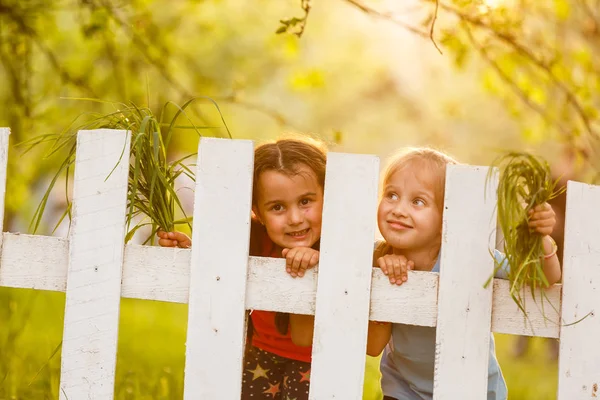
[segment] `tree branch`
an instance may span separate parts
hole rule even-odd
[[[381,12],[375,9],[369,7],[363,4],[356,0],[344,0],[349,4],[359,9],[363,12],[375,18],[387,21],[402,27],[403,28],[424,38],[430,38],[429,34],[416,27],[409,25],[404,22],[397,19],[393,14],[386,12]]]
[[[519,54],[529,61],[534,65],[547,74],[554,84],[566,95],[568,102],[572,105],[585,127],[587,132],[591,135],[595,133],[591,125],[589,118],[577,98],[569,88],[559,79],[556,76],[549,66],[547,65],[529,50],[517,42],[510,36],[493,28],[479,19],[471,16],[453,7],[440,3],[440,7],[445,10],[454,14],[463,21],[477,27],[483,28],[491,33],[498,39],[512,48]]]
[[[434,38],[434,29],[437,18],[439,7],[439,0],[435,0],[435,7],[430,28],[430,34],[429,32],[430,39],[440,54],[443,54],[441,50],[438,46]]]
[[[596,26],[600,25],[599,17],[595,14],[592,8],[593,7],[588,4],[587,0],[580,0],[581,5],[587,15],[593,20],[596,25]]]
[[[502,80],[521,100],[525,104],[537,113],[547,122],[558,127],[560,131],[568,137],[573,134],[557,120],[552,118],[541,106],[530,98],[508,75],[489,54],[485,48],[475,39],[468,25],[465,30],[470,41],[474,48],[480,53],[483,58],[492,68]]]
[[[148,50],[148,45],[142,37],[136,33],[124,19],[119,16],[113,8],[106,2],[101,5],[105,7],[112,19],[123,29],[128,32],[137,47],[154,68],[156,68],[163,78],[177,90],[181,96],[189,98],[195,97],[193,93],[189,92],[167,69],[162,61],[151,56]],[[260,112],[274,119],[280,125],[289,125],[288,121],[281,114],[276,111],[260,105],[241,101],[231,94],[231,96],[215,97],[211,97],[216,101],[234,104],[244,108]]]
[[[269,108],[265,106],[259,104],[242,101],[238,99],[235,95],[231,95],[227,96],[217,97],[212,97],[215,101],[219,102],[228,103],[250,110],[259,112],[268,116],[273,119],[277,122],[279,126],[292,126],[289,122],[282,114],[275,110]]]
[[[44,42],[38,33],[33,28],[26,24],[26,23],[22,16],[12,13],[11,16],[14,22],[16,22],[22,33],[28,36],[45,55],[53,68],[59,75],[63,82],[72,84],[92,96],[95,96],[94,91],[86,84],[82,78],[72,76],[66,69],[62,68],[56,56]]]

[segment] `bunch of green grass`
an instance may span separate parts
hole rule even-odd
[[[549,287],[548,282],[543,272],[543,240],[542,236],[532,231],[528,225],[528,215],[529,211],[559,195],[565,188],[556,189],[557,181],[552,179],[549,164],[545,161],[528,153],[520,152],[512,152],[497,159],[492,166],[499,168],[500,173],[497,196],[498,220],[504,236],[504,250],[509,267],[510,295],[523,313],[527,316],[523,295],[523,289],[529,287],[535,301],[536,289]],[[496,264],[494,274],[503,266],[495,260]],[[488,174],[488,182],[493,172],[493,167]],[[493,276],[486,283],[486,287],[492,280]]]
[[[34,233],[38,230],[50,194],[60,176],[65,173],[65,192],[68,192],[70,170],[75,160],[77,131],[82,130],[105,129],[121,129],[131,131],[131,144],[129,158],[130,165],[128,183],[127,208],[127,231],[125,242],[130,241],[137,230],[145,226],[152,226],[151,232],[144,243],[154,240],[157,230],[172,231],[179,225],[186,225],[191,231],[191,218],[186,215],[174,187],[175,180],[183,174],[195,181],[194,173],[184,162],[196,154],[191,154],[174,161],[167,160],[168,149],[175,129],[192,129],[201,137],[201,130],[215,128],[196,126],[186,113],[186,109],[197,100],[210,100],[217,109],[230,138],[231,134],[216,103],[211,98],[199,97],[188,101],[182,106],[169,102],[163,106],[160,116],[156,117],[148,107],[139,107],[132,103],[117,103],[88,99],[76,100],[96,101],[114,106],[115,111],[105,114],[82,114],[86,121],[77,125],[73,124],[62,133],[42,135],[27,142],[28,150],[38,145],[51,143],[51,147],[47,156],[66,151],[66,156],[56,172],[35,212],[29,229]],[[67,207],[54,229],[58,227],[66,217],[71,217],[71,204],[67,194]],[[169,106],[175,107],[176,112],[170,121],[164,123],[163,119]],[[179,117],[185,117],[190,125],[176,125]],[[179,212],[184,218],[175,219]],[[122,154],[121,159],[127,155]]]

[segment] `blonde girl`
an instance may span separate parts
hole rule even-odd
[[[414,270],[439,272],[440,266],[439,258],[442,234],[442,214],[444,198],[446,166],[458,162],[443,153],[427,148],[411,149],[392,159],[383,177],[383,192],[378,209],[378,225],[384,240],[376,245],[374,256],[374,265],[380,267],[392,284],[400,285],[408,280],[407,270]],[[397,324],[370,322],[367,352],[373,356],[379,355],[385,347],[380,367],[382,375],[381,385],[385,400],[415,400],[432,399],[435,355],[435,328]],[[561,272],[554,242],[549,236],[556,222],[554,212],[548,204],[542,204],[530,212],[529,227],[544,237],[544,272],[549,283],[553,284],[560,279]],[[488,370],[488,400],[507,399],[507,388],[495,355],[494,341],[492,336]],[[496,260],[503,262],[504,256],[496,251]],[[499,271],[499,277],[506,277],[506,269]]]

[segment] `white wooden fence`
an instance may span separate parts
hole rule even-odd
[[[508,295],[508,281],[495,280],[486,290],[483,285],[494,267],[488,249],[493,246],[496,215],[493,196],[483,197],[487,167],[451,166],[448,171],[444,217],[441,276],[431,272],[411,272],[408,282],[400,287],[390,285],[380,270],[371,268],[378,181],[379,159],[369,155],[330,153],[328,157],[320,271],[311,271],[301,280],[287,276],[282,259],[248,257],[253,157],[253,142],[203,138],[199,146],[192,249],[175,249],[124,244],[128,164],[125,158],[108,178],[124,148],[128,151],[130,137],[125,131],[97,130],[78,133],[73,200],[73,223],[69,238],[2,233],[0,286],[67,292],[60,387],[60,399],[112,399],[114,388],[120,297],[189,303],[184,399],[239,399],[245,334],[245,309],[257,309],[316,315],[310,399],[361,399],[368,319],[437,327],[437,357],[435,371],[435,399],[486,399],[489,331],[560,338],[559,400],[596,398],[600,381],[600,281],[600,188],[569,181],[564,259],[564,283],[546,291],[551,303],[562,313],[562,319],[546,304],[547,321],[528,296],[529,326]],[[9,129],[0,129],[0,215],[3,211]],[[588,314],[579,324],[564,326]]]

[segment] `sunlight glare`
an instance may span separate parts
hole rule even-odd
[[[502,1],[503,0],[483,0],[483,2],[488,8],[492,9],[496,8],[501,5]]]

